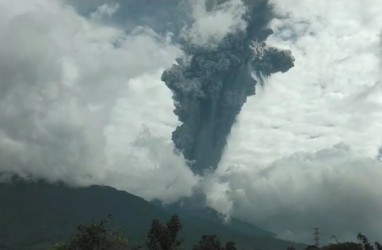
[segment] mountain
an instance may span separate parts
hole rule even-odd
[[[161,208],[138,197],[123,191],[119,191],[113,188],[104,186],[78,187],[74,188],[61,184],[50,184],[44,181],[28,182],[19,179],[10,183],[0,183],[0,249],[46,249],[54,243],[64,241],[74,233],[77,225],[83,223],[88,223],[94,220],[98,220],[110,214],[114,217],[110,226],[118,229],[127,235],[129,241],[139,244],[143,243],[153,218],[165,221],[171,217],[171,210]],[[184,240],[185,249],[190,249],[200,238],[204,234],[217,234],[222,242],[233,241],[239,246],[249,249],[257,248],[266,249],[285,249],[292,244],[298,248],[302,245],[276,239],[269,233],[249,224],[235,220],[230,223],[225,223],[218,219],[215,213],[211,211],[203,213],[193,213],[187,212],[179,213],[183,227],[181,236]]]

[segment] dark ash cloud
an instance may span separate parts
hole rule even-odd
[[[177,63],[163,73],[162,79],[172,91],[175,107],[174,112],[182,124],[173,132],[172,138],[177,149],[190,161],[190,165],[195,173],[201,173],[210,168],[215,169],[220,161],[228,136],[238,114],[249,96],[254,95],[257,82],[252,75],[253,71],[260,78],[278,72],[285,72],[293,66],[294,59],[290,52],[267,46],[265,40],[273,32],[266,28],[271,10],[266,1],[248,2],[246,6],[247,10],[242,18],[247,25],[243,30],[238,29],[229,33],[217,44],[197,44],[187,41],[183,43],[184,56],[177,59]],[[214,8],[218,8],[227,2],[215,4]]]

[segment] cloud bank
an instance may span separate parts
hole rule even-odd
[[[262,88],[257,87],[257,94],[246,103],[230,136],[225,154],[217,172],[207,184],[211,205],[225,212],[251,220],[285,238],[314,243],[311,234],[314,227],[321,227],[323,241],[328,241],[334,233],[340,240],[353,239],[359,230],[378,240],[382,219],[380,213],[382,206],[378,190],[382,187],[379,182],[382,172],[380,154],[382,121],[381,54],[381,17],[378,13],[382,10],[382,4],[375,1],[319,1],[274,1],[275,17],[269,26],[276,32],[266,40],[271,45],[291,50],[296,60],[294,68],[282,75],[275,74],[268,79]]]
[[[225,37],[229,34],[237,33],[239,31],[244,31],[247,25],[246,21],[243,18],[247,10],[245,4],[240,0],[223,1],[220,5],[216,1],[200,0],[191,1],[193,22],[190,28],[185,30],[183,34],[184,37],[187,42],[197,46],[214,47],[218,45],[222,40]]]
[[[44,0],[22,1],[10,1],[1,0],[0,31],[3,37],[0,42],[0,73],[2,77],[0,81],[1,94],[0,107],[0,169],[4,172],[15,172],[22,176],[36,176],[54,181],[61,180],[79,185],[94,183],[102,183],[129,190],[148,199],[159,198],[166,201],[190,194],[196,180],[185,165],[182,157],[173,154],[171,141],[166,136],[170,130],[177,122],[171,113],[172,107],[170,93],[164,88],[159,76],[164,67],[171,64],[181,52],[178,48],[170,44],[168,39],[146,28],[140,28],[128,34],[123,30],[102,24],[102,18],[113,14],[117,10],[118,4],[111,9],[101,5],[89,19],[81,16],[70,6],[59,1]],[[147,190],[146,183],[156,183],[155,189]],[[157,168],[161,168],[163,179],[158,179]],[[118,154],[117,150],[126,152],[123,160]],[[137,175],[144,176],[145,181],[136,179]],[[142,130],[146,135],[143,141]],[[147,126],[146,130],[142,129],[142,125]],[[123,171],[126,175],[117,175]],[[122,125],[127,129],[119,129]],[[149,154],[155,150],[156,154]]]
[[[0,169],[3,173],[15,172],[24,177],[37,177],[83,185],[96,183],[109,185],[140,195],[149,200],[158,199],[169,202],[191,195],[195,188],[205,192],[208,205],[223,213],[244,219],[274,232],[281,237],[310,243],[312,227],[321,227],[323,240],[328,240],[333,233],[341,240],[352,239],[360,230],[372,239],[378,239],[382,221],[380,214],[382,207],[380,196],[382,130],[381,44],[382,4],[373,0],[321,0],[271,0],[275,13],[266,13],[257,17],[264,21],[272,19],[269,25],[275,32],[265,42],[276,47],[291,50],[295,59],[295,67],[285,74],[276,74],[265,80],[263,86],[258,85],[254,96],[245,104],[229,138],[222,160],[217,170],[202,178],[195,176],[188,167],[182,155],[174,153],[171,132],[180,124],[173,112],[172,94],[160,79],[161,75],[183,52],[175,42],[187,38],[195,44],[213,43],[235,30],[247,27],[242,17],[243,3],[235,0],[224,3],[222,7],[209,14],[202,1],[185,2],[180,7],[167,0],[159,8],[152,0],[133,5],[131,1],[0,0],[0,128]],[[260,2],[248,0],[244,2],[256,4]]]

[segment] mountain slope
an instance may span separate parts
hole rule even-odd
[[[31,183],[19,180],[12,184],[0,184],[0,242],[6,246],[11,246],[16,249],[46,249],[49,245],[67,239],[74,231],[76,226],[81,223],[87,223],[104,217],[108,214],[112,214],[113,218],[112,227],[119,229],[128,236],[130,242],[143,243],[152,219],[156,218],[163,221],[168,220],[170,216],[168,212],[136,196],[110,187],[94,186],[83,188],[71,188],[61,184],[49,184],[45,182],[39,182]],[[196,243],[203,234],[217,234],[223,242],[230,240],[234,241],[240,246],[253,249],[253,245],[262,249],[285,249],[289,245],[297,245],[291,243],[275,239],[267,235],[251,234],[251,225],[243,223],[247,229],[243,231],[244,227],[232,226],[206,216],[193,215],[184,216],[180,214],[184,228],[181,236],[184,240],[186,249],[190,249],[192,245]]]
[[[34,183],[19,182],[11,185],[0,184],[0,242],[15,246],[28,246],[45,242],[54,242],[66,239],[74,230],[79,223],[87,223],[94,219],[97,220],[109,214],[113,215],[115,226],[122,227],[124,232],[131,238],[138,239],[142,239],[145,235],[153,218],[165,219],[169,216],[142,199],[133,195],[107,187],[94,186],[86,188],[71,188],[61,185],[51,185],[43,182]]]

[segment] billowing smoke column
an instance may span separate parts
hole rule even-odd
[[[266,1],[253,1],[247,4],[247,12],[244,18],[247,23],[246,29],[236,31],[227,35],[215,46],[203,46],[185,42],[183,47],[184,56],[177,59],[177,63],[163,73],[162,79],[172,91],[175,107],[174,112],[182,124],[176,128],[172,136],[176,149],[183,153],[186,159],[190,161],[190,166],[195,173],[203,174],[206,169],[216,168],[221,158],[227,139],[235,120],[248,96],[255,94],[255,87],[257,82],[252,76],[252,72],[257,75],[258,79],[276,72],[285,72],[293,66],[294,59],[289,52],[266,46],[265,41],[272,31],[265,28],[271,14],[271,10]]]

